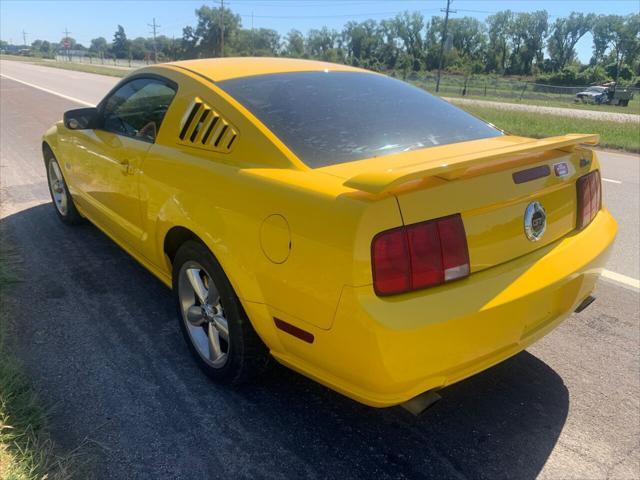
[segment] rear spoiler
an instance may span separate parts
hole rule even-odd
[[[344,182],[345,186],[372,194],[378,194],[392,189],[409,181],[432,177],[438,177],[449,180],[455,179],[463,175],[471,168],[516,154],[533,154],[554,149],[560,149],[581,144],[596,145],[599,141],[599,134],[569,134],[563,136],[551,137],[496,149],[489,152],[476,152],[462,155],[449,162],[444,164],[439,161],[427,161],[412,165],[368,171],[351,177]]]

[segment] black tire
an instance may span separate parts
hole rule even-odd
[[[62,168],[51,150],[45,146],[43,150],[46,171],[47,173],[47,181],[52,201],[52,205],[59,219],[66,225],[76,225],[83,222],[83,218],[76,208],[71,195],[70,195],[68,187],[62,175]],[[57,203],[52,186],[51,167],[52,161],[56,164],[61,177],[62,186],[63,186],[62,192],[55,192],[60,196],[64,196],[65,204],[65,208],[61,209],[57,204]]]
[[[215,381],[224,384],[236,385],[244,383],[258,375],[264,372],[269,362],[269,355],[268,350],[253,328],[236,295],[233,288],[218,261],[204,245],[196,241],[190,241],[184,243],[178,250],[173,261],[173,289],[180,327],[186,342],[198,366],[211,378]],[[220,295],[220,303],[223,309],[228,324],[229,340],[227,345],[226,362],[221,366],[215,367],[205,361],[192,340],[182,308],[179,292],[179,279],[182,268],[187,263],[196,262],[201,265],[213,281]]]

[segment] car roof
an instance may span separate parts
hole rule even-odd
[[[361,69],[345,65],[309,60],[286,58],[262,57],[227,57],[223,58],[198,59],[173,62],[166,64],[185,69],[214,81],[221,81],[235,78],[259,75],[296,72],[327,71],[345,71],[368,72]]]

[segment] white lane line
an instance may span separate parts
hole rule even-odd
[[[602,181],[617,184],[622,184],[622,181],[610,179],[604,178],[602,178]]]
[[[640,280],[615,272],[608,270],[604,269],[602,272],[602,276],[606,278],[615,282],[620,283],[624,285],[629,286],[637,290],[640,290]]]
[[[2,73],[0,73],[0,77],[6,78],[10,80],[18,82],[28,86],[45,92],[51,94],[58,96],[65,99],[91,107],[96,105],[79,99],[74,97],[68,96],[58,92],[36,85],[16,78]]]

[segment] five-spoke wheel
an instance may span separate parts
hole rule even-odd
[[[52,200],[58,217],[66,224],[71,225],[82,222],[82,218],[76,208],[63,175],[60,165],[49,147],[45,146],[43,151],[47,174],[48,184]]]
[[[199,366],[212,378],[223,383],[242,383],[262,371],[267,364],[269,356],[268,351],[256,333],[220,264],[204,244],[195,240],[189,240],[182,244],[172,259],[173,267],[173,287],[179,313],[181,330]]]
[[[188,261],[180,268],[178,283],[178,294],[182,317],[193,344],[204,361],[217,368],[225,364],[229,350],[229,328],[220,299],[219,291],[209,273],[198,263],[194,261]]]

